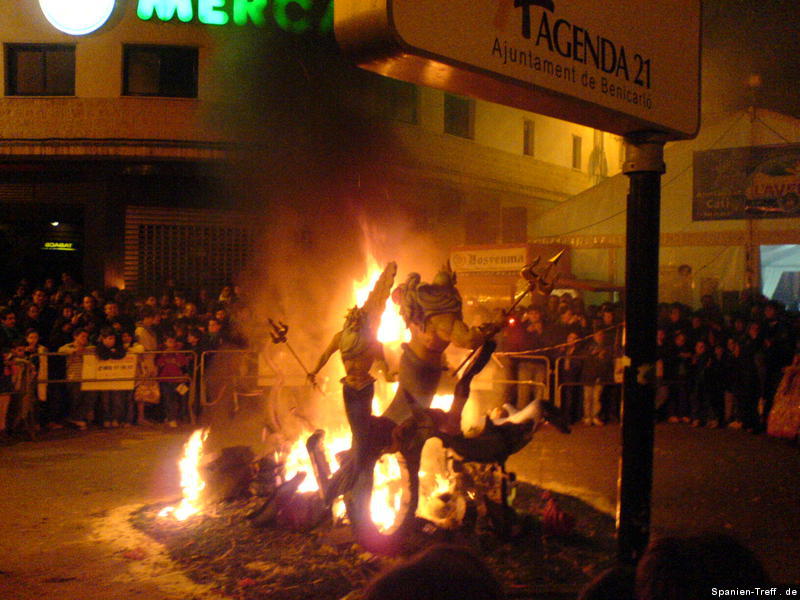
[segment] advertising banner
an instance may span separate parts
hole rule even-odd
[[[707,220],[779,218],[800,217],[800,144],[748,147],[702,151],[694,153],[693,221]]]

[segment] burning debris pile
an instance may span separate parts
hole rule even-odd
[[[596,534],[575,534],[575,518],[552,496],[538,496],[532,487],[519,484],[504,467],[509,456],[527,445],[538,427],[547,420],[568,433],[555,407],[539,399],[518,413],[511,407],[484,417],[483,427],[467,437],[461,429],[462,411],[469,398],[472,379],[487,365],[495,348],[494,336],[503,327],[501,322],[470,329],[461,319],[461,301],[448,266],[428,285],[413,273],[391,293],[397,266],[391,262],[382,271],[376,266],[368,281],[355,289],[357,302],[311,372],[292,348],[292,354],[317,393],[324,393],[315,378],[334,353],[342,355],[344,409],[350,429],[318,430],[298,409],[290,413],[306,429],[289,441],[285,430],[271,431],[269,449],[258,456],[250,446],[231,445],[205,455],[208,430],[197,430],[188,441],[180,465],[183,496],[178,505],[163,508],[154,516],[148,508],[137,515],[137,523],[157,538],[172,542],[177,560],[204,566],[204,578],[218,580],[224,572],[224,591],[231,592],[231,574],[237,575],[236,592],[245,598],[244,588],[260,587],[259,593],[298,589],[296,597],[309,597],[308,581],[318,582],[337,598],[361,585],[389,556],[408,555],[435,542],[458,541],[499,552],[498,569],[516,573],[526,563],[539,569],[552,541],[591,538]],[[444,350],[451,342],[473,352],[461,363],[453,395],[435,396],[443,370]],[[369,369],[376,363],[388,383],[396,379],[385,358],[384,345],[401,353],[399,382],[378,386]],[[557,256],[541,274],[534,271],[535,263],[522,270],[531,292],[548,294],[553,282],[546,278]],[[274,343],[287,343],[288,326],[271,322]],[[603,562],[603,549],[592,547],[590,565]],[[557,559],[552,564],[575,577],[576,564],[566,568]],[[595,517],[594,532],[610,525]],[[506,556],[502,548],[514,548]]]
[[[263,503],[263,498],[253,496],[208,507],[206,511],[182,521],[157,516],[161,506],[145,506],[130,517],[133,525],[164,545],[169,555],[193,581],[213,586],[222,594],[242,600],[269,598],[273,600],[339,600],[363,587],[377,573],[399,559],[373,555],[355,543],[349,527],[329,521],[306,533],[281,527],[253,527],[248,516]],[[515,509],[526,518],[528,529],[514,540],[503,541],[491,532],[468,533],[461,529],[423,528],[406,549],[409,554],[439,542],[464,543],[474,549],[504,583],[509,598],[526,597],[574,598],[579,588],[594,575],[614,563],[613,520],[576,499],[547,492],[520,482],[516,487]],[[549,535],[544,525],[544,514],[548,504],[577,517],[577,525],[570,535]]]
[[[279,432],[274,432],[281,442],[274,452],[257,459],[248,447],[227,447],[201,463],[199,456],[206,433],[197,432],[188,443],[181,467],[202,471],[202,477],[182,471],[182,480],[188,482],[180,507],[163,511],[180,519],[198,508],[199,501],[237,500],[251,494],[264,496],[263,504],[248,515],[254,526],[278,525],[293,530],[308,531],[330,518],[343,518],[339,497],[343,498],[347,516],[360,545],[381,555],[401,552],[408,536],[426,525],[452,530],[467,525],[475,529],[480,518],[488,521],[496,534],[506,539],[517,534],[522,528],[509,500],[514,475],[505,472],[506,459],[529,443],[537,426],[546,420],[558,423],[556,408],[538,400],[519,414],[487,419],[477,436],[466,437],[461,430],[461,413],[469,398],[471,381],[487,365],[495,348],[494,335],[503,327],[501,322],[470,329],[461,320],[461,301],[450,266],[440,271],[432,284],[424,284],[414,272],[391,293],[398,266],[391,262],[355,294],[361,303],[348,312],[343,329],[336,333],[312,371],[308,371],[295,351],[291,352],[317,390],[316,376],[334,353],[340,353],[346,377],[342,379],[344,402],[351,435],[332,436],[332,450],[329,454],[322,429],[302,436],[289,449]],[[403,323],[409,327],[410,343],[403,346],[399,383],[391,403],[382,413],[373,409],[376,383],[369,370],[376,363],[388,381],[395,379],[386,362],[379,326],[393,320],[399,305]],[[434,395],[442,373],[443,350],[451,343],[473,349],[456,384],[453,396],[437,409]],[[432,488],[424,479],[430,469],[421,462],[426,443],[437,438],[447,459],[438,463]],[[541,275],[534,272],[535,263],[522,270],[531,292],[553,286],[545,278],[558,256]],[[287,343],[288,326],[271,321],[273,342]],[[400,332],[385,343],[404,339]],[[517,305],[525,294],[513,301]]]

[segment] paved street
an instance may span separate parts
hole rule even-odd
[[[211,597],[170,571],[168,561],[157,555],[157,546],[142,537],[132,537],[125,526],[114,530],[115,521],[123,522],[131,507],[178,495],[177,460],[189,431],[174,432],[132,429],[97,432],[0,448],[0,531],[0,600],[85,599],[90,588],[93,600],[162,599],[166,600]],[[796,510],[800,489],[800,451],[789,444],[736,431],[695,429],[666,425],[657,427],[653,521],[656,532],[694,532],[710,529],[730,531],[759,553],[777,582],[800,582],[800,511]],[[616,492],[618,428],[612,427],[578,428],[568,437],[547,429],[539,433],[530,446],[511,460],[509,467],[531,483],[579,496],[601,509],[613,511]]]
[[[0,546],[0,600],[59,599],[127,600],[131,599],[170,600],[182,597],[164,592],[155,581],[156,567],[153,561],[125,560],[123,552],[139,549],[156,559],[152,547],[147,548],[145,539],[124,539],[124,527],[113,533],[119,540],[98,539],[97,524],[106,521],[118,507],[133,506],[179,495],[176,463],[187,435],[150,430],[127,429],[92,432],[59,439],[30,442],[0,448]],[[141,566],[139,562],[146,562],[149,573],[130,574],[130,568]]]
[[[731,533],[758,553],[777,582],[800,583],[800,511],[797,506],[800,495],[800,450],[782,441],[732,430],[693,429],[685,425],[659,425],[656,429],[652,515],[653,533],[698,533],[711,530]],[[592,427],[577,426],[571,435],[561,435],[550,428],[540,432],[526,450],[511,459],[508,466],[527,480],[543,487],[577,496],[613,515],[616,499],[619,434],[618,426]]]

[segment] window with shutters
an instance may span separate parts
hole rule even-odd
[[[6,95],[13,96],[75,96],[75,46],[59,44],[5,44],[6,90]]]
[[[198,94],[198,49],[193,47],[157,45],[133,45],[129,44],[124,46],[123,57],[123,95],[196,98]]]
[[[474,100],[450,94],[444,94],[444,132],[456,136],[469,139],[474,139]]]

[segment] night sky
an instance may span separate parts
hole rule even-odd
[[[800,118],[800,1],[792,0],[703,0],[703,34],[703,104],[706,112],[743,108],[752,104],[752,96],[747,87],[747,80],[751,73],[759,74],[764,82],[756,93],[755,102],[758,108],[767,108]]]

